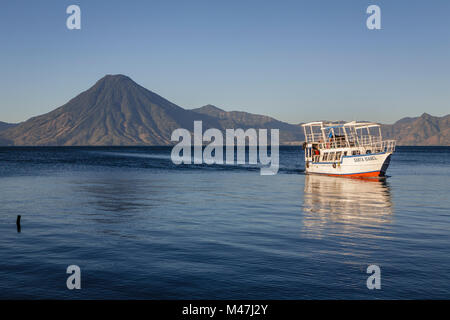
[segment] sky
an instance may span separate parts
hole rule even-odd
[[[31,1],[2,1],[0,13],[0,121],[19,122],[55,109],[90,87],[105,74],[125,74],[141,85],[180,106],[188,109],[213,104],[227,111],[236,110],[267,115],[291,123],[321,120],[369,120],[391,124],[404,116],[418,116],[425,112],[438,116],[450,114],[450,0],[421,1],[350,1],[282,1],[247,0],[123,1],[104,0],[74,1],[59,0]],[[66,8],[73,3],[81,8],[81,30],[69,30],[66,26]],[[381,30],[369,30],[366,25],[367,7],[374,4],[381,8]]]

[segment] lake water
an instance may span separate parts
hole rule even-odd
[[[304,175],[301,148],[287,147],[280,150],[280,172],[274,176],[261,176],[257,167],[239,166],[173,165],[170,159],[170,148],[158,147],[141,148],[116,147],[112,148],[0,148],[0,299],[131,299],[397,299],[450,299],[450,147],[399,147],[392,159],[387,180],[373,181]],[[376,263],[381,269],[381,290],[368,290],[366,267]],[[66,268],[74,264],[81,267],[81,290],[68,290]],[[21,233],[17,232],[15,222],[18,214],[22,216]]]

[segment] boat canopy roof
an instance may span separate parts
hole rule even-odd
[[[376,123],[368,122],[359,122],[353,121],[345,123],[327,123],[321,121],[317,122],[313,122],[302,124],[303,128],[308,126],[312,127],[316,126],[321,127],[322,130],[325,130],[338,128],[349,127],[353,127],[356,129],[360,129],[374,127],[379,127],[380,125]]]
[[[343,124],[339,125],[335,125],[331,126],[323,127],[323,129],[329,129],[340,128],[344,126]]]

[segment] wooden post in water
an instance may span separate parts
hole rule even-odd
[[[21,219],[21,215],[18,215],[17,217],[16,224],[17,228],[17,232],[20,233],[21,231],[21,225],[20,223]]]

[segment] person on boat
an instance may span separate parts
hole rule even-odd
[[[313,148],[314,160],[314,161],[318,162],[319,160],[320,151],[316,148]]]

